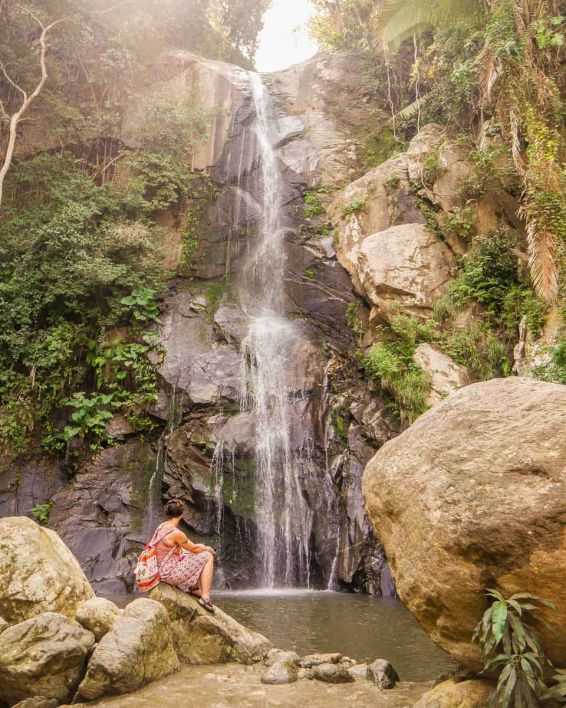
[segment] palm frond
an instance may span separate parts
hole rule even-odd
[[[430,100],[435,92],[432,90],[427,94],[426,94],[405,107],[393,115],[389,120],[389,124],[396,123],[405,123],[415,117],[418,113]]]
[[[418,33],[441,26],[449,26],[457,24],[462,21],[472,21],[482,10],[481,4],[476,0],[385,0],[379,15],[379,23],[378,32],[385,44],[390,46],[398,44],[413,33]]]
[[[539,225],[536,219],[531,216],[529,205],[524,203],[519,212],[526,224],[526,229],[531,277],[535,291],[539,297],[549,304],[553,304],[556,300],[559,286],[559,276],[557,264],[557,253],[555,237],[552,231]]]

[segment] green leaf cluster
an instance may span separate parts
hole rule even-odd
[[[430,391],[430,378],[413,359],[418,343],[431,341],[434,335],[430,323],[424,323],[408,315],[397,314],[392,317],[391,324],[381,326],[379,332],[382,340],[361,358],[361,364],[367,376],[392,394],[401,416],[412,422],[427,409],[427,398]]]
[[[54,505],[54,501],[47,501],[47,502],[36,504],[29,512],[40,525],[45,526],[49,523],[50,516]]]
[[[366,198],[356,198],[346,205],[342,210],[342,216],[345,217],[356,213],[362,210],[366,206],[367,200]]]
[[[474,633],[474,641],[478,641],[485,661],[484,672],[489,675],[496,674],[498,678],[494,705],[504,708],[536,708],[542,705],[548,705],[547,698],[566,698],[566,693],[560,683],[549,690],[546,684],[545,675],[553,667],[545,656],[535,624],[536,620],[550,627],[546,621],[535,616],[542,607],[555,608],[552,603],[528,593],[517,593],[506,600],[497,590],[488,590],[487,594],[492,600],[490,607],[486,610]]]

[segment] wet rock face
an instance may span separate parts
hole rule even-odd
[[[257,520],[254,513],[256,421],[253,412],[242,407],[242,344],[251,322],[237,301],[244,261],[253,247],[261,210],[260,166],[249,77],[238,67],[202,60],[181,51],[163,55],[155,81],[175,98],[199,83],[204,109],[211,108],[211,126],[193,166],[208,170],[214,183],[199,218],[198,245],[182,275],[163,296],[159,331],[164,356],[154,359],[159,381],[159,399],[148,412],[165,432],[158,447],[159,430],[151,440],[141,440],[118,418],[109,424],[119,443],[69,470],[41,459],[1,477],[0,511],[27,513],[37,502],[54,501],[50,523],[69,544],[97,591],[118,592],[132,589],[132,569],[139,551],[158,521],[161,500],[180,496],[187,504],[188,534],[219,547],[218,586],[243,587],[258,584]],[[391,593],[383,552],[362,509],[361,478],[363,467],[381,445],[396,433],[399,425],[380,398],[369,391],[351,357],[355,341],[346,321],[347,310],[356,298],[350,276],[337,259],[330,234],[303,220],[304,190],[319,184],[332,186],[359,176],[360,143],[354,135],[369,120],[363,107],[345,114],[335,108],[358,91],[361,74],[358,59],[344,55],[323,55],[268,80],[276,116],[271,137],[283,178],[283,224],[287,260],[285,274],[286,307],[297,334],[286,350],[290,435],[300,491],[310,510],[308,547],[311,586]],[[144,93],[127,107],[120,139],[135,150],[138,130],[145,120]],[[172,267],[176,265],[180,239],[169,249]],[[163,227],[180,229],[163,214]],[[152,81],[145,79],[150,94]]]
[[[566,536],[564,528],[566,509],[566,435],[566,386],[522,378],[507,378],[464,387],[417,420],[407,431],[381,448],[366,469],[363,485],[369,516],[391,562],[400,597],[431,637],[459,661],[475,669],[481,664],[477,645],[471,642],[472,632],[487,606],[483,589],[495,587],[505,596],[527,591],[555,602],[556,610],[544,610],[544,618],[559,628],[566,625]],[[566,662],[566,634],[542,629],[543,646],[547,655],[557,666]]]
[[[167,439],[163,480],[167,496],[185,499],[188,532],[211,540],[219,552],[218,584],[234,588],[258,585],[258,548],[255,512],[255,440],[257,424],[253,411],[241,409],[243,356],[242,344],[251,322],[245,313],[225,292],[220,302],[211,297],[217,293],[203,286],[182,282],[166,296],[161,331],[165,355],[159,371],[163,389],[153,413],[165,419],[174,411],[176,426]],[[383,403],[370,394],[356,372],[342,357],[332,358],[322,350],[326,339],[317,328],[298,320],[286,354],[290,437],[302,491],[312,513],[311,545],[312,549],[311,583],[319,587],[351,587],[379,594],[392,592],[391,584],[382,583],[385,561],[362,508],[361,479],[363,468],[380,445],[394,434],[398,425]]]
[[[146,518],[149,501],[149,483],[156,466],[156,453],[150,444],[133,439],[122,445],[104,450],[76,471],[72,484],[62,489],[54,495],[50,522],[77,558],[93,586],[99,591],[120,593],[133,587],[133,569],[136,559],[147,540]]]

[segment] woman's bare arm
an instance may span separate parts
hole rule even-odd
[[[195,544],[188,539],[185,534],[180,531],[175,531],[168,537],[173,541],[178,544],[182,548],[193,553],[209,552],[213,554],[215,553],[213,549],[205,545],[201,544]]]

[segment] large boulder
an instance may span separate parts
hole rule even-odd
[[[150,592],[150,597],[164,605],[169,615],[172,625],[174,646],[180,659],[186,663],[195,664],[221,663],[231,661],[248,664],[265,660],[272,645],[265,637],[245,627],[217,608],[214,615],[203,609],[193,597],[169,585],[162,583]]]
[[[359,248],[351,254],[362,288],[362,292],[384,317],[388,316],[392,308],[397,308],[400,302],[410,313],[429,315],[435,300],[442,294],[444,286],[454,274],[456,265],[455,258],[447,246],[426,226],[418,223],[393,226],[383,231],[372,234],[365,239]]]
[[[121,610],[112,602],[103,598],[95,598],[86,602],[78,608],[75,619],[85,628],[93,633],[97,642],[100,642],[103,637],[112,629],[116,620],[121,615]]]
[[[94,593],[76,559],[54,531],[42,527],[27,517],[9,517],[0,519],[0,595],[0,616],[10,624],[15,624],[45,612],[57,612],[72,618],[80,604],[94,597]]]
[[[448,680],[438,685],[428,692],[415,704],[414,708],[484,708],[489,704],[489,700],[493,693],[494,685],[486,681],[474,680],[469,680],[461,682],[457,682],[453,680]]]
[[[554,602],[557,609],[544,611],[544,617],[558,628],[557,633],[541,628],[545,653],[558,665],[566,664],[566,443],[566,386],[521,378],[510,378],[475,384],[460,390],[418,419],[406,432],[384,445],[365,469],[363,488],[369,516],[390,560],[400,597],[433,639],[461,662],[476,669],[480,664],[479,649],[471,640],[473,630],[487,606],[484,588],[498,588],[506,597],[516,592],[530,592]]]
[[[0,636],[0,699],[11,704],[36,696],[42,696],[48,699],[56,699],[60,704],[71,700],[84,673],[86,661],[95,641],[93,634],[74,621],[59,613],[47,612],[8,628]]]
[[[86,676],[79,686],[77,698],[89,701],[94,700],[104,695],[130,693],[153,681],[171,673],[179,668],[179,660],[175,652],[172,639],[171,624],[164,608],[157,602],[145,598],[133,601],[116,621],[111,631],[106,634],[96,648],[89,662]]]
[[[363,233],[362,216],[354,214],[348,217],[347,225],[338,230],[339,238],[347,238],[343,235],[352,232],[359,234],[357,239],[350,238],[351,248],[341,245],[337,251],[340,261],[350,274],[358,293],[373,305],[381,319],[388,319],[400,304],[412,315],[430,316],[434,301],[443,294],[445,284],[453,277],[456,267],[455,257],[447,246],[423,223],[410,223],[391,226],[383,230],[368,234]]]

